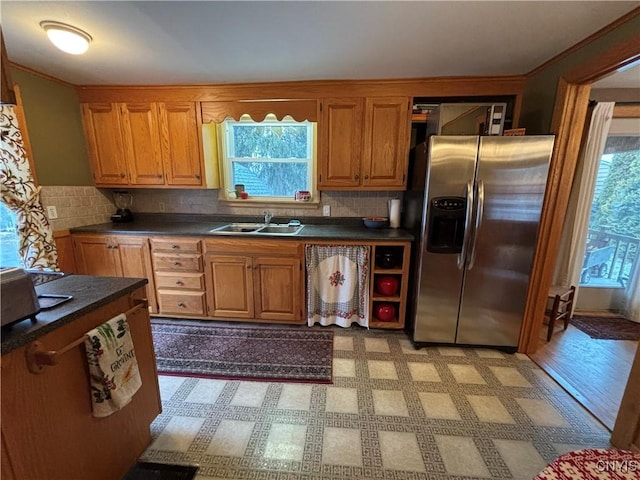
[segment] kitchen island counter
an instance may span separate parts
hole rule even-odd
[[[1,345],[2,355],[24,346],[53,331],[120,297],[136,290],[147,284],[149,280],[142,278],[129,278],[103,277],[80,275],[67,275],[55,280],[36,286],[36,294],[50,294],[73,295],[72,299],[53,308],[44,310],[37,314],[35,322],[27,319],[2,328],[2,338]],[[12,300],[3,297],[3,302]]]
[[[122,478],[152,441],[150,425],[162,410],[149,314],[144,305],[146,279],[99,277],[70,275],[35,287],[38,293],[71,294],[73,299],[37,315],[35,324],[28,320],[16,323],[10,330],[3,328],[1,381],[2,385],[1,405],[2,445],[1,476],[3,480],[33,479],[62,480],[77,479],[110,480]],[[107,416],[94,417],[92,403],[97,390],[91,385],[84,342],[85,334],[124,312],[126,316],[141,383],[129,402]],[[111,375],[109,369],[105,368],[105,375]]]

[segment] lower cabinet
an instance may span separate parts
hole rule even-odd
[[[141,277],[149,279],[147,290],[151,313],[170,317],[231,320],[299,324],[306,323],[305,273],[304,268],[304,244],[298,241],[273,238],[261,240],[230,237],[148,237],[124,235],[72,234],[78,273],[91,275]],[[370,285],[369,324],[370,328],[402,329],[405,323],[410,255],[410,242],[366,242],[344,241],[338,244],[363,245],[370,247],[369,281]]]
[[[374,244],[372,247],[370,275],[370,318],[369,327],[374,328],[399,329],[404,328],[406,313],[409,276],[410,252],[410,242],[388,242],[383,244]]]
[[[146,288],[150,312],[156,313],[157,309],[148,237],[139,236],[119,235],[84,234],[72,234],[74,254],[78,273],[86,275],[123,277],[147,278],[149,282]]]
[[[409,278],[409,271],[411,248],[411,243],[402,241],[361,242],[353,241],[343,241],[341,242],[322,242],[322,246],[329,244],[363,246],[369,247],[370,255],[368,267],[369,291],[369,313],[368,324],[370,328],[389,329],[404,329],[407,306],[407,297]]]
[[[201,240],[197,238],[181,237],[169,237],[155,238],[150,239],[155,280],[157,290],[158,308],[158,313],[162,315],[182,317],[203,317],[207,316]]]
[[[205,271],[209,316],[216,318],[239,319],[248,319],[278,323],[303,323],[302,304],[303,300],[302,281],[303,277],[301,255],[302,245],[296,242],[262,241],[248,241],[208,240],[205,243]]]

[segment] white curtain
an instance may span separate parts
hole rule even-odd
[[[593,111],[586,144],[578,164],[561,241],[560,252],[555,271],[554,284],[565,286],[575,285],[578,289],[582,269],[586,245],[590,215],[599,163],[605,147],[613,114],[614,102],[603,102],[597,104]]]

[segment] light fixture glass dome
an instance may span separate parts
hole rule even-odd
[[[57,48],[67,53],[76,55],[81,54],[86,52],[92,39],[89,34],[75,27],[62,23],[54,21],[43,21],[39,24],[46,32],[49,39]]]

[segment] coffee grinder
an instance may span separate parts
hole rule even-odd
[[[129,222],[133,220],[133,216],[130,209],[133,201],[133,196],[129,192],[123,191],[114,191],[113,195],[114,197],[114,202],[117,208],[116,212],[111,217],[112,222],[120,223]]]

